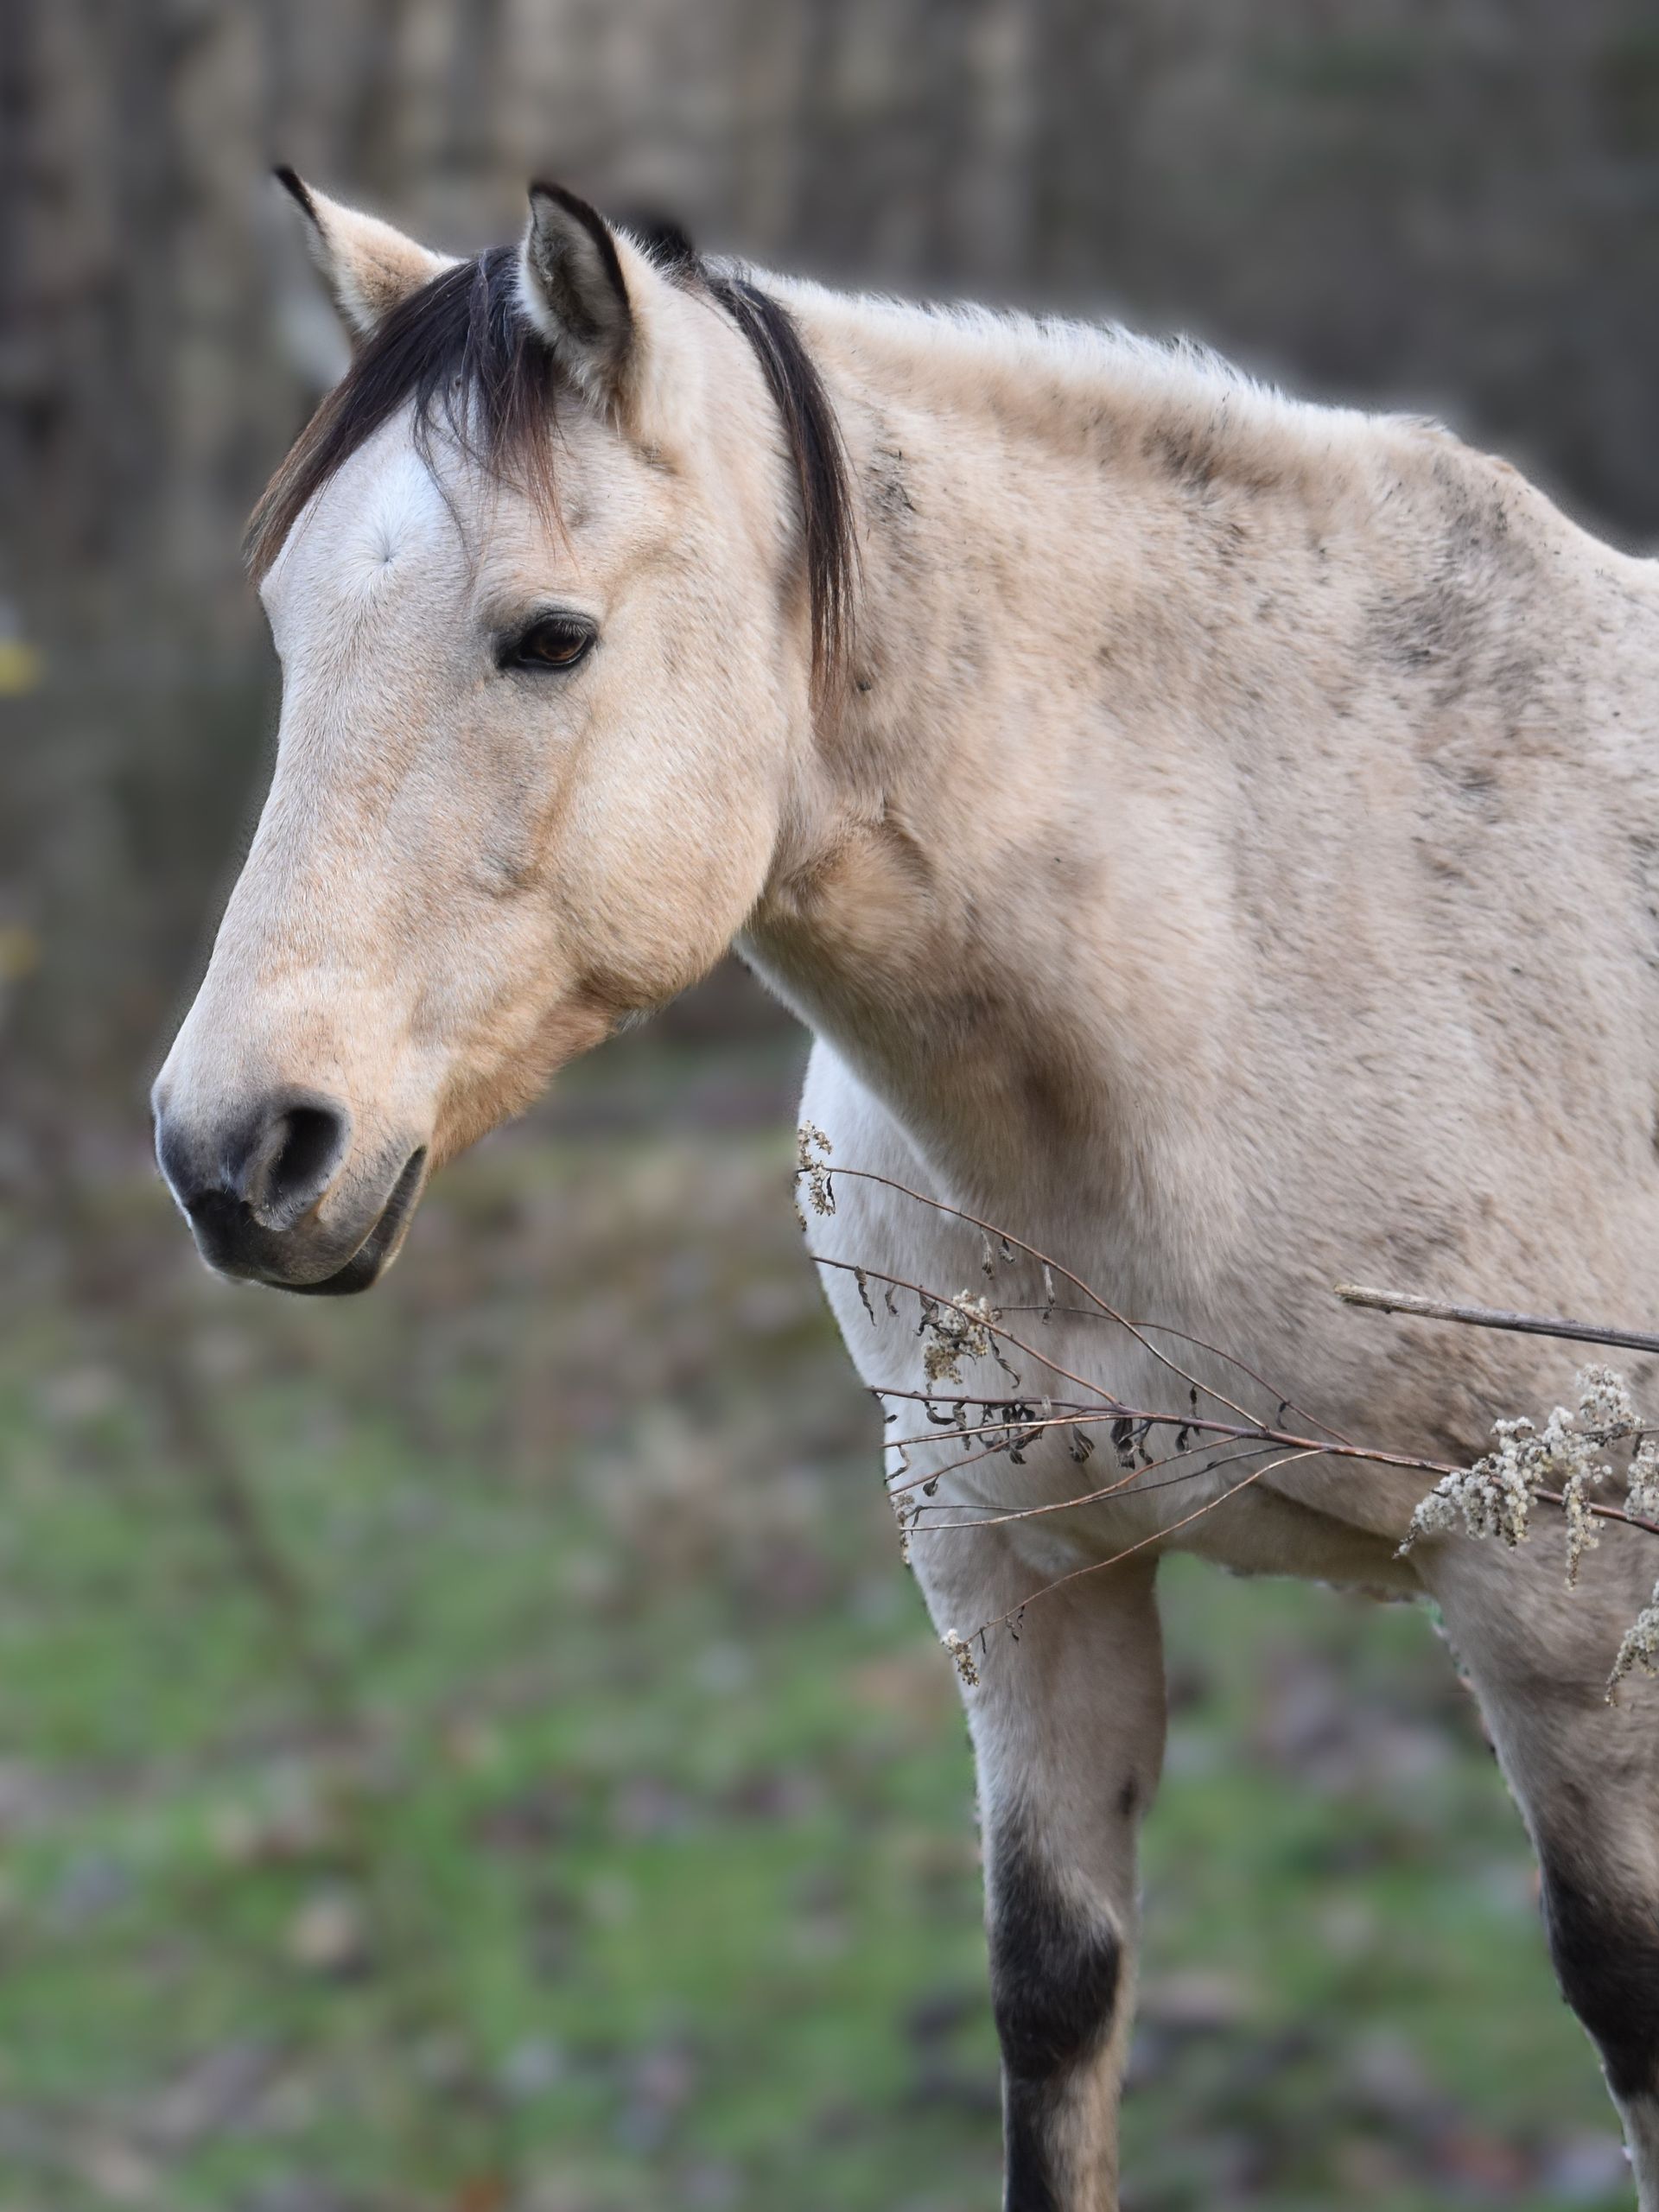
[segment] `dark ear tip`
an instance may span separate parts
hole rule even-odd
[[[316,210],[308,189],[296,171],[290,165],[276,165],[272,171],[273,176],[313,222],[316,221]]]
[[[527,189],[533,211],[538,200],[550,200],[564,213],[580,222],[594,236],[605,232],[607,228],[603,219],[589,203],[563,185],[547,180],[535,180]]]

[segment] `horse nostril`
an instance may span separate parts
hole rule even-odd
[[[269,1230],[289,1229],[327,1190],[345,1156],[351,1134],[351,1117],[343,1107],[323,1096],[314,1095],[289,1101],[270,1114],[241,1175],[239,1193],[256,1220]]]

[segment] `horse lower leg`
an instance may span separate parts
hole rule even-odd
[[[1462,1538],[1446,1538],[1423,1563],[1450,1634],[1471,1675],[1508,1782],[1520,1803],[1540,1859],[1548,1947],[1562,1993],[1591,2037],[1623,2122],[1643,2212],[1659,2212],[1659,1722],[1648,1684],[1630,1684],[1618,1706],[1606,1703],[1605,1678],[1620,1635],[1652,1587],[1651,1539],[1611,1529],[1582,1567],[1577,1591],[1564,1589],[1558,1557],[1537,1543],[1508,1553]]]
[[[1117,2098],[1132,2011],[1136,1834],[1160,1777],[1164,1735],[1163,1657],[1151,1573],[1121,1572],[1034,1607],[1017,1641],[1003,1637],[985,1653],[965,1701],[978,1767],[993,2000],[1002,2055],[1007,2212],[1115,2212],[1117,2202]],[[988,1618],[1024,1598],[1041,1577],[995,1536],[964,1533],[917,1550],[930,1602],[942,1623]]]
[[[1002,2054],[1006,2212],[1109,2212],[1117,2203],[1116,2112],[1118,2088],[1132,2005],[1130,1931],[1101,1904],[1070,1892],[1045,1859],[1035,1825],[1022,1813],[1004,1808],[987,1839],[988,1916],[994,2009]]]

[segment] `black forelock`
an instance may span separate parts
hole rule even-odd
[[[493,475],[525,474],[531,487],[545,498],[552,489],[544,455],[555,392],[554,354],[516,306],[516,253],[499,246],[442,272],[396,306],[358,347],[345,377],[326,397],[267,487],[250,522],[245,550],[256,581],[267,571],[305,506],[376,431],[406,405],[413,404],[416,439],[425,451],[439,425]]]
[[[306,505],[377,430],[406,405],[412,406],[416,446],[426,455],[438,430],[493,479],[518,485],[549,514],[556,513],[552,431],[560,381],[555,349],[530,322],[518,300],[518,249],[501,245],[444,270],[399,303],[358,346],[346,375],[323,401],[267,487],[251,517],[245,550],[255,580],[265,575]],[[821,692],[840,675],[850,642],[857,543],[850,482],[835,409],[787,308],[741,273],[711,270],[676,227],[655,225],[644,245],[665,276],[715,301],[753,347],[776,407],[798,496],[815,683]]]

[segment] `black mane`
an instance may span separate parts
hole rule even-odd
[[[518,250],[498,246],[441,273],[395,308],[359,348],[345,377],[322,402],[263,494],[250,523],[245,550],[256,581],[268,570],[305,506],[385,422],[412,402],[416,445],[428,456],[436,427],[497,481],[515,481],[549,513],[556,512],[551,434],[559,383],[556,355],[518,306]],[[787,308],[743,275],[710,268],[672,226],[662,226],[644,244],[669,280],[713,299],[751,345],[771,391],[798,487],[805,579],[809,594],[814,682],[821,694],[839,678],[849,647],[857,556],[852,495],[844,450],[831,402]]]

